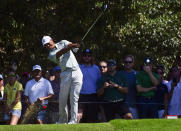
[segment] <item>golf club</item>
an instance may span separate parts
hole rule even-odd
[[[87,35],[96,23],[104,13],[106,11],[107,7],[107,5],[104,5],[104,8],[100,15],[99,15],[90,27],[83,37],[82,40],[83,41]]]

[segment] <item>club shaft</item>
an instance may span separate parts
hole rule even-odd
[[[101,13],[90,27],[83,37],[82,40],[83,41],[87,35],[93,27],[103,14],[104,12],[103,10]]]

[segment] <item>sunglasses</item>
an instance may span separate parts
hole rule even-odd
[[[130,64],[134,62],[132,61],[124,61],[125,64],[129,64],[128,63]]]
[[[107,68],[107,66],[98,66],[101,68]]]

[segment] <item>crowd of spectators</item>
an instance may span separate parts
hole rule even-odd
[[[93,52],[89,49],[85,49],[81,53],[78,64],[83,75],[82,87],[79,95],[77,121],[79,123],[90,123],[105,122],[116,118],[121,119],[134,119],[157,118],[164,118],[168,115],[174,115],[181,116],[181,58],[178,57],[166,74],[166,68],[162,65],[154,65],[154,60],[147,56],[140,65],[141,69],[137,70],[134,69],[134,65],[136,61],[133,55],[126,55],[123,60],[123,67],[119,71],[117,67],[121,67],[114,59],[95,61]],[[0,123],[13,125],[20,124],[36,123],[40,124],[49,123],[57,123],[59,120],[59,101],[61,101],[60,92],[61,86],[61,69],[58,65],[44,74],[41,65],[34,65],[30,71],[19,74],[16,73],[17,65],[13,63],[11,68],[4,74],[0,74]],[[68,100],[65,108],[70,109],[66,112],[71,112],[71,104]]]

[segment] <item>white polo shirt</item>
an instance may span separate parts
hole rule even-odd
[[[26,85],[24,95],[29,97],[29,100],[31,104],[32,104],[37,101],[38,98],[41,97],[45,97],[51,94],[54,94],[52,87],[49,81],[46,79],[42,77],[37,83],[34,79],[28,81]],[[48,104],[48,100],[44,100],[42,104]]]
[[[50,50],[48,59],[49,59],[54,62],[58,64],[61,68],[62,72],[66,70],[75,70],[80,69],[77,61],[72,51],[71,50],[67,52],[61,56],[57,59],[56,57],[56,53],[67,46],[70,42],[66,40],[63,40],[57,43],[56,44],[56,48],[55,48],[51,50]],[[77,48],[74,49],[77,51]]]

